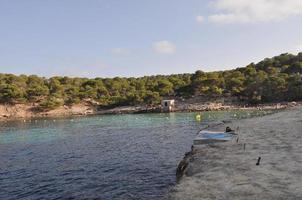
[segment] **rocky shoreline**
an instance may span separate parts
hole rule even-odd
[[[239,133],[238,138],[228,142],[216,144],[198,145],[193,147],[191,151],[186,154],[177,169],[177,175],[178,183],[171,191],[167,199],[174,200],[189,199],[187,200],[212,199],[248,199],[246,200],[259,199],[275,200],[282,199],[302,199],[302,136],[301,132],[302,126],[302,106],[294,108],[290,108],[272,115],[268,115],[263,117],[240,120],[219,126],[213,130],[223,130],[226,126],[239,127]],[[260,165],[256,165],[259,157],[261,157]]]
[[[148,113],[156,113],[161,112],[161,106],[126,106],[118,107],[110,109],[102,109],[99,105],[89,102],[82,102],[82,103],[70,106],[64,105],[52,110],[41,111],[37,109],[37,105],[33,104],[17,104],[13,105],[7,104],[0,104],[0,121],[14,120],[23,119],[53,117],[60,117],[83,116],[92,115],[115,114],[125,114]],[[283,109],[297,106],[302,105],[302,102],[290,102],[270,104],[264,104],[253,106],[233,104],[211,103],[192,103],[180,102],[175,105],[174,112],[197,112],[219,110],[232,110],[245,109],[256,110],[254,109],[263,110]]]

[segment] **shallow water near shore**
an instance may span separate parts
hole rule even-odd
[[[55,119],[40,119],[28,121],[2,122],[0,129],[0,199],[60,199],[64,198],[89,199],[160,199],[165,196],[169,189],[175,182],[175,170],[184,153],[190,150],[193,139],[200,128],[208,123],[259,116],[272,113],[276,111],[218,111],[216,112],[203,112],[203,123],[195,121],[195,113],[140,114],[130,115],[111,115],[77,118]]]

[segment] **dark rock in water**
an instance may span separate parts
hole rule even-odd
[[[186,169],[188,165],[188,163],[184,158],[179,164],[176,171],[176,177],[178,182],[182,177],[183,176]]]
[[[176,172],[176,177],[178,182],[183,176],[184,175],[185,175],[188,168],[188,166],[192,158],[192,156],[194,153],[194,147],[192,147],[190,152],[185,153],[185,155],[183,159],[182,159],[178,165]]]
[[[225,132],[233,132],[233,130],[228,126],[227,125]]]
[[[231,123],[233,121],[231,120],[222,120],[223,123]]]

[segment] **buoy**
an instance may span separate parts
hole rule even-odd
[[[195,117],[196,121],[202,121],[202,117],[201,114],[197,114]]]

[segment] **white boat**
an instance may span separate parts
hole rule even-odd
[[[193,143],[194,145],[205,144],[220,142],[224,142],[229,141],[236,137],[236,135],[234,131],[230,132],[216,132],[204,130],[202,131],[200,131],[197,136],[194,140]]]

